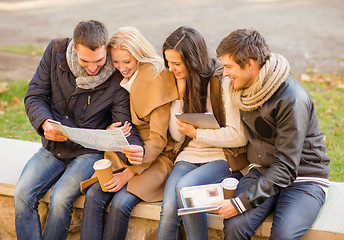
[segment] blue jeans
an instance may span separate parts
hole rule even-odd
[[[225,178],[231,176],[228,163],[224,159],[203,164],[194,164],[182,161],[177,162],[168,179],[164,191],[161,215],[157,235],[157,239],[165,240],[172,239],[179,239],[179,228],[181,219],[177,214],[178,208],[182,208],[183,206],[180,196],[180,189],[184,187],[191,186],[215,183],[219,183]],[[181,217],[186,231],[187,237],[190,240],[197,239],[195,240],[208,239],[207,222],[206,213],[198,213],[196,214],[185,215]],[[233,177],[239,178],[243,175],[239,174]]]
[[[74,159],[68,164],[59,160],[51,153],[43,147],[27,162],[23,170],[16,186],[14,195],[15,209],[15,223],[17,239],[48,239],[50,240],[55,239],[59,240],[67,238],[71,219],[72,205],[75,200],[81,195],[80,188],[80,182],[89,178],[94,174],[93,163],[102,158],[103,154],[94,153],[81,155]],[[40,219],[38,212],[38,202],[44,195],[44,194],[56,183],[50,195],[49,211],[47,217],[43,237],[42,235]]]
[[[140,198],[132,194],[127,191],[127,185],[123,186],[117,193],[103,192],[101,189],[99,182],[97,182],[90,187],[87,192],[84,206],[80,237],[83,240],[90,239],[88,240],[115,239],[124,240],[126,236],[127,232],[130,215],[133,208],[142,201]],[[110,209],[106,221],[104,228],[104,222],[105,210],[111,201]]]
[[[319,212],[325,200],[325,193],[316,183],[294,183],[289,186],[281,190],[279,194],[268,198],[260,205],[241,214],[229,219],[224,219],[224,229],[225,239],[250,239],[255,233],[255,231],[270,213],[274,211],[274,216],[271,231],[270,239],[301,239],[304,234],[308,231],[316,219]],[[248,174],[239,181],[238,187],[235,196],[237,196],[255,182],[256,179],[261,175],[259,171],[253,168]]]

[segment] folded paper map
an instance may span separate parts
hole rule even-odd
[[[128,147],[129,145],[126,138],[123,133],[121,129],[109,130],[94,129],[76,128],[68,127],[63,125],[59,122],[49,119],[48,121],[54,129],[59,131],[70,140],[81,145],[86,148],[95,149],[101,151],[120,151],[124,147]]]

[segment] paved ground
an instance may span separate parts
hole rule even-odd
[[[334,70],[344,71],[344,0],[193,0],[70,0],[0,0],[0,46],[12,44],[28,44],[42,46],[46,46],[51,38],[71,36],[74,27],[79,21],[93,18],[104,22],[108,27],[110,33],[114,32],[118,27],[129,25],[139,28],[149,41],[153,43],[159,53],[163,42],[170,32],[182,25],[192,26],[203,34],[208,44],[210,53],[214,57],[216,47],[221,39],[237,28],[253,28],[261,32],[270,45],[271,49],[284,55],[290,60],[293,74],[297,75],[310,68],[314,68],[324,72],[330,72]],[[30,56],[26,57],[14,54],[0,53],[0,79],[31,79],[40,58]]]

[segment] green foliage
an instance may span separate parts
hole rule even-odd
[[[39,47],[31,45],[8,45],[4,46],[1,46],[0,49],[1,52],[5,52],[21,54],[26,55],[38,56],[42,56],[44,52],[45,48],[43,47]]]
[[[0,88],[0,137],[20,139],[25,140],[39,142],[40,138],[39,136],[32,127],[26,115],[25,109],[23,101],[26,91],[28,83],[26,82],[13,82],[9,83],[1,83]]]
[[[305,74],[300,76],[300,81],[310,93],[314,101],[319,120],[320,127],[325,136],[324,140],[327,146],[327,152],[331,158],[331,168],[330,181],[344,182],[344,152],[341,146],[344,146],[344,139],[342,136],[342,130],[344,123],[344,87],[343,83],[344,77],[335,74],[328,76],[322,76],[316,73],[312,75]],[[11,82],[9,83],[0,83],[0,130],[0,137],[13,138],[38,142],[40,141],[40,137],[32,127],[26,116],[23,100],[27,89],[27,82]]]
[[[337,76],[336,74],[328,75],[313,74],[309,80],[301,82],[309,92],[314,101],[321,129],[325,136],[324,142],[325,141],[327,148],[327,153],[331,158],[331,165],[330,180],[333,181],[344,182],[344,152],[342,147],[344,143],[343,133],[344,119],[344,93],[343,76]]]

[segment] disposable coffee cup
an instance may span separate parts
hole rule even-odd
[[[112,163],[110,160],[106,159],[101,159],[94,163],[93,167],[95,171],[102,189],[102,191],[106,192],[109,191],[104,188],[104,184],[110,180],[113,176],[112,169]]]
[[[234,197],[235,192],[237,188],[237,185],[239,181],[235,178],[225,178],[221,183],[221,187],[222,185],[224,195],[224,199],[229,199]]]

